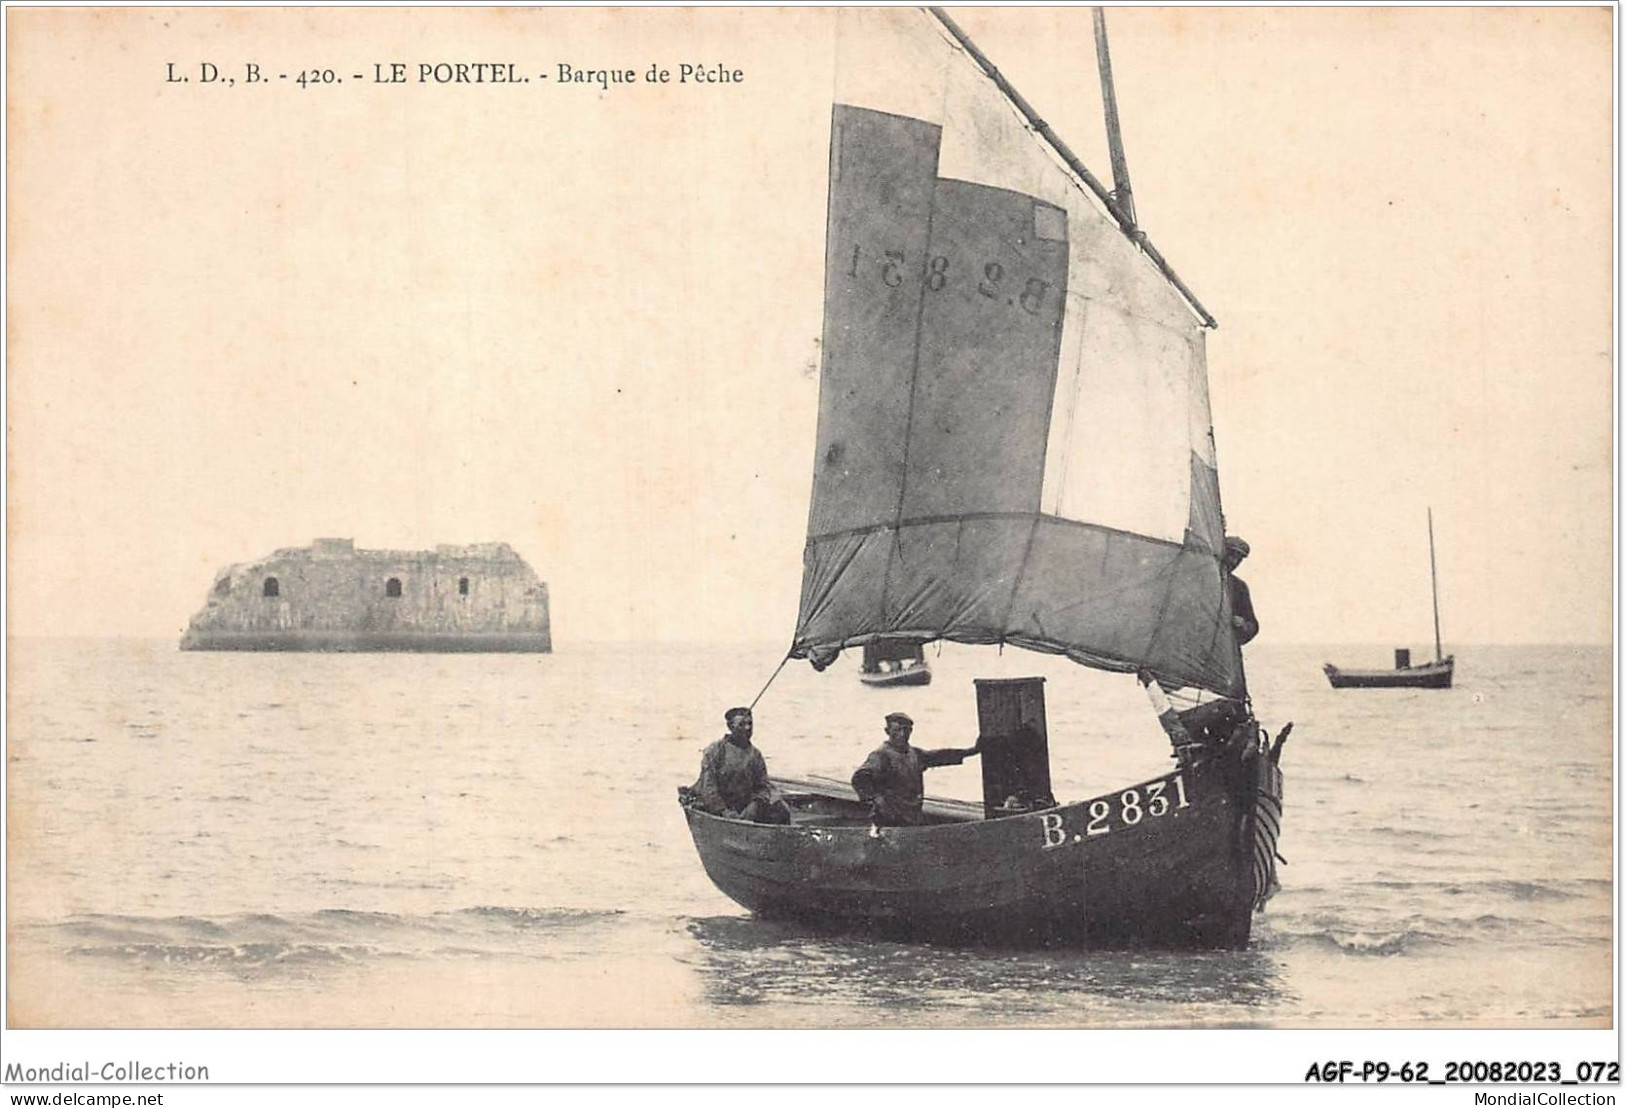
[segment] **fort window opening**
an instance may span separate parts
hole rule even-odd
[[[402,595],[402,586],[399,578],[391,577],[386,583],[385,597],[394,598],[400,598]]]
[[[469,580],[466,576],[460,578],[458,584],[458,589],[459,595],[468,596],[469,588]]]
[[[264,597],[271,598],[279,597],[279,582],[277,578],[273,576],[265,579],[263,585],[262,594]]]

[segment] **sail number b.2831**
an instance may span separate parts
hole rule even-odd
[[[1109,834],[1113,831],[1135,826],[1145,820],[1158,818],[1170,812],[1190,807],[1182,774],[1176,774],[1172,778],[1148,783],[1143,789],[1133,788],[1125,790],[1114,798],[1101,798],[1091,801],[1086,810],[1088,819],[1082,828],[1068,826],[1059,812],[1043,813],[1041,823],[1044,849],[1058,847],[1069,841],[1079,842],[1086,838]]]
[[[1050,283],[1036,277],[1021,278],[1007,274],[1005,267],[997,260],[982,265],[980,274],[972,273],[960,279],[974,281],[975,292],[982,298],[1019,308],[1031,315],[1038,315],[1043,310]],[[867,275],[877,276],[881,283],[891,288],[901,285],[908,275],[906,252],[900,250],[866,251],[862,244],[854,244],[845,276],[857,278]],[[926,259],[923,277],[926,288],[933,292],[942,292],[956,279],[948,256],[939,254]]]

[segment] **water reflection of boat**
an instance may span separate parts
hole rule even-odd
[[[903,640],[874,640],[864,645],[860,679],[864,684],[876,687],[920,686],[930,684],[932,673],[920,643]]]
[[[975,1026],[1012,1022],[1028,1025],[1237,1025],[1268,1018],[1284,998],[1278,961],[1270,952],[1258,950],[1209,954],[1093,951],[1089,952],[998,950],[896,943],[861,935],[734,917],[691,918],[686,928],[698,955],[690,959],[712,1004],[761,1011],[777,1025],[886,1025],[905,1012],[910,1025]]]
[[[926,808],[919,826],[873,827],[871,810],[845,787],[778,782],[795,814],[790,826],[756,825],[687,808],[688,825],[705,870],[722,892],[761,915],[912,938],[1106,946],[1240,947],[1248,941],[1253,914],[1274,891],[1282,786],[1278,753],[1251,714],[1222,562],[1224,531],[1207,394],[1203,328],[1213,322],[1136,226],[1116,142],[1117,192],[1107,193],[946,14],[898,9],[840,9],[839,89],[832,119],[819,425],[800,612],[790,654],[825,669],[843,649],[903,638],[1021,647],[1208,696],[1204,747],[1169,773],[1061,807],[1051,797],[1043,679],[977,681],[983,800]],[[1096,26],[1110,130],[1115,134],[1102,16]]]

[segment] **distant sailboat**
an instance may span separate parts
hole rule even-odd
[[[1434,662],[1411,666],[1409,648],[1395,649],[1395,666],[1392,670],[1344,669],[1327,662],[1323,668],[1333,688],[1423,688],[1435,689],[1450,688],[1453,681],[1454,657],[1442,655],[1438,601],[1437,577],[1431,507],[1428,512],[1428,529],[1436,653]]]
[[[1281,733],[1272,743],[1252,714],[1222,563],[1224,532],[1207,390],[1203,329],[1214,323],[1135,224],[1124,169],[1108,193],[945,12],[843,7],[838,92],[832,119],[820,412],[800,611],[789,654],[823,670],[847,647],[935,639],[1064,655],[1087,667],[1202,693],[1209,722],[1173,771],[1061,806],[1051,794],[1043,678],[975,681],[983,794],[980,803],[925,801],[916,824],[877,826],[871,807],[843,783],[778,780],[794,816],[791,825],[756,824],[703,811],[680,789],[699,860],[720,891],[761,915],[912,937],[1122,946],[1244,947],[1255,912],[1276,889],[1276,843],[1282,816]],[[1110,121],[1115,122],[1102,15],[1096,14],[1097,48]],[[1112,124],[1113,166],[1123,161]]]
[[[860,679],[863,683],[875,687],[922,686],[930,683],[932,675],[929,664],[925,658],[922,644],[913,641],[878,639],[865,644]]]

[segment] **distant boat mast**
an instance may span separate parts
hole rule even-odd
[[[1430,570],[1432,582],[1433,610],[1436,652],[1436,661],[1442,660],[1442,642],[1440,632],[1440,626],[1438,602],[1437,577],[1432,515],[1430,506],[1428,512],[1428,526],[1430,557]]]

